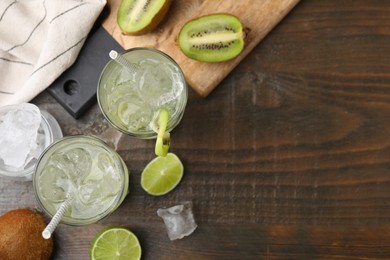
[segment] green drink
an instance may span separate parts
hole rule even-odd
[[[35,193],[38,201],[47,214],[52,217],[66,200],[71,196],[70,204],[62,218],[62,223],[73,225],[86,225],[96,222],[111,213],[119,206],[126,196],[128,192],[129,177],[127,167],[119,155],[106,144],[95,136],[72,136],[63,138],[49,146],[40,157],[35,170],[33,181]]]
[[[108,63],[101,74],[97,90],[97,96],[100,108],[108,121],[117,129],[124,133],[140,138],[154,138],[158,135],[153,128],[153,124],[157,119],[159,109],[164,109],[168,111],[169,117],[166,130],[169,132],[179,123],[183,115],[187,100],[187,87],[185,79],[181,70],[174,60],[165,54],[155,49],[145,48],[134,48],[123,53],[122,57],[136,69],[132,70],[113,60]]]

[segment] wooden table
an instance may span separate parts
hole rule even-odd
[[[143,259],[357,259],[390,258],[390,5],[389,1],[344,0],[303,0],[292,11],[207,98],[201,98],[191,89],[185,114],[181,123],[172,133],[171,151],[179,155],[185,165],[185,175],[179,186],[165,197],[154,197],[147,195],[140,186],[140,174],[144,167],[153,157],[153,141],[118,135],[106,124],[96,104],[82,119],[74,120],[48,93],[43,93],[32,102],[54,114],[66,135],[90,133],[118,141],[117,148],[130,170],[130,193],[118,210],[100,223],[84,227],[73,227],[62,225],[56,230],[54,259],[88,259],[89,246],[94,235],[103,227],[117,225],[128,227],[139,237],[143,250]],[[172,242],[168,239],[163,222],[155,213],[158,208],[177,204],[192,200],[198,229],[189,237]],[[37,207],[31,183],[16,182],[2,178],[0,184],[0,213],[19,207]]]

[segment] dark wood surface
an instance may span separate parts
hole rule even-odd
[[[171,151],[179,155],[185,167],[185,175],[179,186],[165,197],[154,197],[147,195],[140,186],[140,174],[144,167],[153,157],[153,142],[115,134],[103,119],[96,104],[82,119],[75,120],[45,92],[32,101],[56,116],[65,135],[86,133],[99,135],[110,140],[119,140],[117,148],[130,170],[130,193],[121,206],[110,216],[97,224],[84,227],[59,226],[55,234],[56,247],[53,259],[88,259],[89,246],[94,235],[103,227],[117,225],[128,227],[139,237],[143,250],[143,259],[390,259],[390,1],[347,0],[343,1],[303,0],[205,100],[191,90],[185,114],[181,123],[172,133]],[[156,214],[157,208],[175,205],[185,201],[192,201],[198,229],[189,237],[172,242],[168,239],[163,222]],[[16,182],[1,178],[0,186],[0,213],[19,207],[37,207],[31,183]]]

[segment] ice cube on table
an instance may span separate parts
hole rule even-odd
[[[38,107],[32,104],[24,103],[19,105],[14,109],[11,110],[0,116],[0,158],[6,166],[10,167],[15,171],[23,170],[26,165],[33,159],[36,153],[38,129],[42,120],[40,111]]]
[[[157,210],[157,215],[161,217],[165,223],[168,234],[170,240],[182,239],[182,238],[191,234],[197,228],[197,224],[195,222],[192,211],[192,202],[185,202],[185,203],[168,208],[161,208]]]

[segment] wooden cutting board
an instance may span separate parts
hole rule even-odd
[[[128,36],[122,35],[117,23],[116,16],[121,1],[117,0],[107,0],[110,10],[110,14],[103,22],[103,26],[108,33],[125,49],[136,47],[154,47],[166,53],[174,59],[181,67],[190,86],[201,96],[206,97],[233,69],[272,29],[300,0],[199,0],[174,0],[166,18],[163,21],[153,32],[140,36]],[[208,63],[195,61],[188,58],[182,53],[176,42],[177,36],[184,23],[190,19],[199,16],[212,13],[230,13],[240,18],[245,27],[250,29],[243,52],[236,58],[227,62],[217,63]]]

